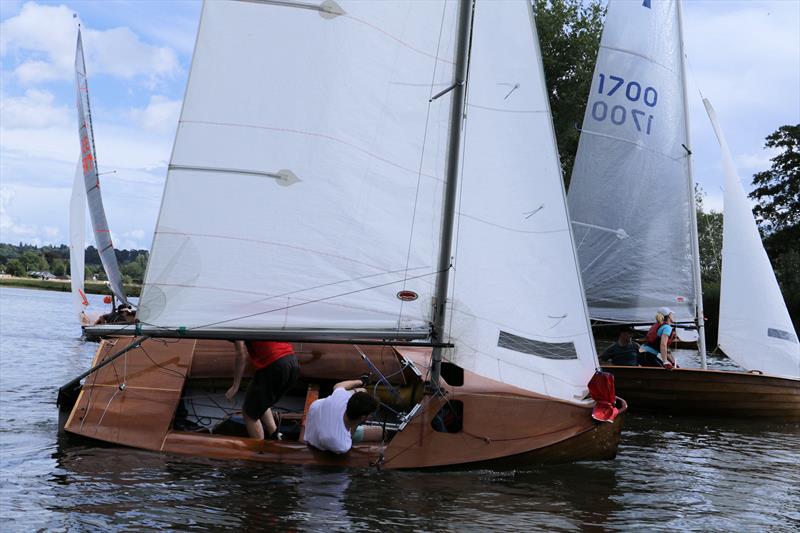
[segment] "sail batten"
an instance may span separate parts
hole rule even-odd
[[[692,227],[694,205],[686,123],[679,6],[677,0],[656,2],[651,5],[611,0],[609,4],[568,195],[588,306],[591,319],[612,322],[644,323],[653,320],[657,308],[667,306],[674,310],[677,322],[695,321],[698,288],[694,269],[695,257]]]

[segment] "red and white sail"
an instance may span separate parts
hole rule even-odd
[[[126,304],[127,302],[122,283],[122,278],[112,241],[111,234],[105,213],[101,194],[91,117],[86,70],[80,28],[78,32],[75,63],[78,121],[80,145],[80,165],[97,249],[112,290],[117,299]]]

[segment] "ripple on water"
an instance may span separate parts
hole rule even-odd
[[[572,531],[591,529],[634,530],[789,531],[800,522],[800,425],[685,418],[628,416],[617,461],[533,468],[524,472],[444,472],[440,473],[353,471],[255,464],[174,457],[98,445],[57,436],[57,415],[54,404],[57,387],[87,368],[98,345],[79,341],[67,294],[0,288],[0,517],[4,531],[225,530],[373,531],[378,530],[461,531],[514,530]],[[28,335],[30,320],[47,315],[52,326],[44,335]],[[693,355],[681,351],[678,361],[690,366]],[[725,360],[713,358],[712,366],[732,365]]]

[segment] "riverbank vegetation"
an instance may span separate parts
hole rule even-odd
[[[56,245],[39,247],[34,245],[20,243],[16,245],[12,244],[0,243],[0,271],[16,278],[41,278],[43,273],[49,273],[56,278],[67,279],[70,274],[69,246],[65,245]],[[123,283],[133,285],[142,283],[149,254],[147,250],[115,250],[116,255],[123,278]],[[107,279],[100,260],[99,254],[94,246],[89,246],[85,251],[85,279],[89,282],[96,281],[101,283]],[[58,290],[58,285],[54,285],[54,290]]]

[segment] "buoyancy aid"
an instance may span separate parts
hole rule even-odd
[[[658,330],[664,323],[655,322],[650,328],[644,339],[644,344],[659,352],[660,350],[660,339],[658,335]],[[676,328],[672,325],[672,331],[668,341],[668,343],[673,343],[676,339]]]

